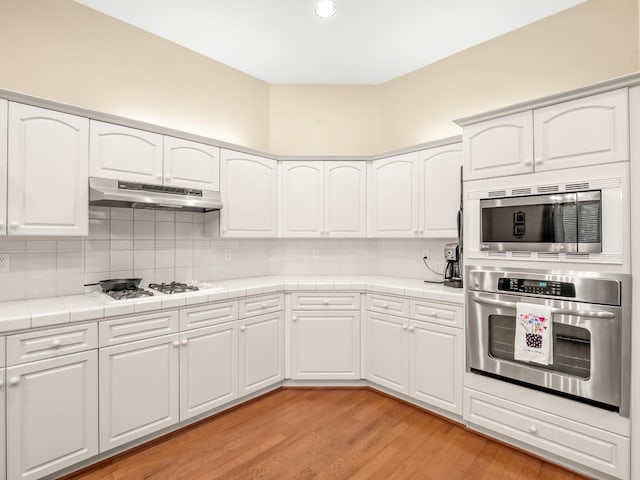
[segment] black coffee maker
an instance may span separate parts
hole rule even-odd
[[[456,243],[447,243],[444,248],[444,255],[446,262],[443,285],[455,288],[462,288],[463,284],[460,268],[460,264],[459,245]]]

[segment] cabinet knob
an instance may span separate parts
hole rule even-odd
[[[295,321],[293,322],[297,321],[298,317],[297,319],[297,316],[293,316],[295,317],[292,317],[292,321]]]
[[[410,326],[409,329],[410,332],[414,332],[415,328],[414,326]]]
[[[223,232],[221,233],[226,233],[227,231],[226,227],[225,229],[224,227],[221,231]]]
[[[408,325],[404,324],[402,325],[402,329],[406,331],[408,327]]]
[[[180,342],[177,340],[173,342],[173,346],[177,348],[178,347],[180,346]]]
[[[386,303],[385,302],[382,306],[383,308],[388,309],[389,307],[390,306]]]
[[[158,174],[156,175],[157,179],[162,180],[162,174]]]
[[[529,159],[525,159],[523,162],[523,163],[525,166],[529,166],[532,165],[532,161]]]
[[[326,235],[330,234],[329,233],[329,230],[325,230],[324,233]]]
[[[51,344],[52,347],[55,348],[59,347],[61,345],[61,341],[58,339],[56,339],[52,341]]]
[[[14,230],[18,228],[18,222],[14,221],[11,221],[9,225],[11,229],[15,229]]]
[[[424,233],[424,229],[420,228],[422,229],[419,229],[419,232],[420,234]]]
[[[244,325],[240,327],[240,329],[242,332],[246,331],[246,325],[245,327]]]
[[[267,308],[267,304],[266,303],[262,303],[261,308]]]
[[[12,386],[18,385],[20,381],[19,377],[13,377],[9,380],[9,384]]]
[[[438,313],[436,311],[432,311],[431,314],[431,316],[436,317],[438,316]]]
[[[323,302],[324,305],[329,305],[329,300],[325,299]]]
[[[539,157],[535,159],[535,164],[538,165],[540,165],[544,163],[543,158],[539,158]]]
[[[165,177],[165,181],[169,182],[170,180],[171,182],[171,177],[170,175],[166,175]]]
[[[539,431],[537,431],[537,427],[535,425],[531,425],[529,428],[529,432],[533,434],[535,434]]]
[[[418,234],[418,229],[415,229],[413,230],[414,234]]]
[[[181,343],[183,344],[181,345],[187,345],[188,343],[188,339],[183,339]]]

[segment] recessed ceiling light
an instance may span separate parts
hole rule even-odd
[[[331,0],[321,0],[316,4],[315,11],[316,15],[322,18],[328,18],[333,16],[337,13],[337,8],[335,2]]]

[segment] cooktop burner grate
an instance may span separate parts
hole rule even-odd
[[[147,297],[154,296],[154,293],[144,289],[136,287],[131,288],[118,290],[111,290],[104,292],[115,300],[129,299],[142,298]]]
[[[150,283],[148,288],[167,294],[181,293],[185,292],[198,291],[199,287],[191,285],[184,283],[174,281],[169,283]]]

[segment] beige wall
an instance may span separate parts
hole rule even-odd
[[[461,131],[451,120],[601,81],[637,71],[639,67],[638,0],[591,0],[585,3],[452,56],[412,73],[383,84],[380,88],[382,116],[383,150],[390,150],[457,134]]]
[[[270,85],[270,112],[269,116],[270,134],[270,150],[279,154],[288,155],[302,154],[317,155],[327,154],[342,155],[375,154],[381,149],[380,134],[381,117],[377,86],[305,85]]]
[[[268,85],[262,81],[69,0],[0,0],[0,88],[16,91],[52,100],[174,128],[258,149],[268,150]]]
[[[453,119],[637,71],[640,65],[639,0],[593,0],[460,53],[379,86],[271,85],[69,0],[0,0],[0,88],[170,127],[261,150],[290,155],[321,154],[335,155],[370,154],[405,147],[460,133]]]

